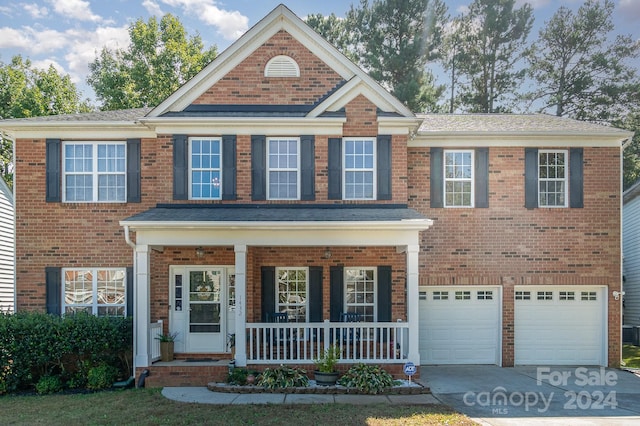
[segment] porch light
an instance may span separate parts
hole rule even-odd
[[[326,259],[330,259],[332,255],[332,254],[329,248],[327,248],[325,252],[323,257]]]
[[[206,253],[203,247],[197,247],[195,250],[195,251],[197,258],[201,258],[200,259],[204,257]]]

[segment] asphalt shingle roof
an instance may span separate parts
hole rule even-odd
[[[16,119],[9,119],[0,121],[0,125],[4,123],[13,122],[94,122],[107,122],[111,121],[132,122],[137,120],[143,117],[153,109],[149,107],[141,108],[107,111],[100,111],[87,113],[67,114],[24,118]]]
[[[361,222],[419,220],[428,219],[416,211],[403,205],[369,205],[349,207],[342,205],[263,205],[161,205],[127,218],[123,222],[263,222]]]

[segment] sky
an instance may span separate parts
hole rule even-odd
[[[283,3],[302,18],[310,14],[320,13],[326,15],[333,13],[340,17],[344,16],[352,3],[358,4],[360,0],[229,0],[223,1],[209,0],[0,0],[0,61],[7,64],[15,54],[31,60],[34,67],[48,68],[52,63],[60,73],[69,75],[84,96],[93,99],[93,92],[85,81],[88,74],[88,65],[105,45],[110,48],[125,48],[129,45],[128,26],[140,18],[146,21],[152,16],[160,17],[169,12],[178,16],[190,35],[199,34],[207,48],[215,43],[220,53],[279,4]],[[640,0],[615,0],[616,8],[613,18],[616,26],[615,34],[630,34],[636,39],[640,39]],[[577,10],[584,0],[517,0],[518,4],[529,2],[534,9],[535,23],[529,40],[536,37],[539,29],[561,5]],[[445,0],[451,15],[455,16],[464,11],[472,0]]]

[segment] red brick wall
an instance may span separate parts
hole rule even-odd
[[[434,221],[434,226],[422,234],[420,258],[421,270],[420,285],[503,284],[504,298],[503,339],[503,365],[513,364],[513,285],[607,285],[610,291],[620,290],[620,156],[618,148],[584,148],[584,209],[556,208],[524,209],[524,148],[493,148],[489,149],[489,208],[481,209],[446,208],[430,209],[429,170],[429,148],[410,148],[408,157],[409,183],[409,204]],[[620,356],[620,302],[609,299],[609,360],[611,365],[618,364]]]
[[[291,105],[314,104],[323,96],[342,82],[343,78],[334,71],[310,51],[285,31],[280,31],[232,70],[197,99],[193,104],[260,104]],[[300,69],[300,78],[276,78],[264,76],[264,67],[270,59],[279,55],[288,55],[297,62]]]

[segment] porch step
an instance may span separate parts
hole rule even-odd
[[[226,382],[228,374],[228,359],[221,362],[195,362],[177,361],[162,363],[156,363],[151,366],[137,369],[136,374],[137,379],[145,368],[149,370],[149,375],[145,380],[145,386],[150,388],[170,386],[175,387],[182,387],[205,386],[212,381],[219,382]]]

